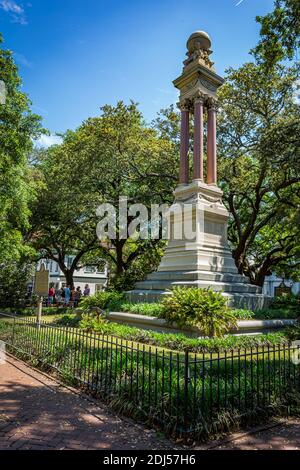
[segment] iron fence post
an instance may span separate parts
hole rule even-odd
[[[185,352],[184,378],[184,427],[186,433],[188,430],[188,409],[189,389],[189,352],[187,349]]]
[[[13,320],[13,327],[12,342],[12,346],[14,346],[15,338],[15,325],[16,317],[14,317]]]

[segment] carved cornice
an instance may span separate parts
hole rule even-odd
[[[218,203],[222,204],[222,195],[213,195],[209,196],[208,194],[203,193],[193,192],[188,195],[184,195],[176,196],[176,201],[178,202],[187,203],[187,202],[191,203],[195,202],[195,203],[202,200],[211,203]]]

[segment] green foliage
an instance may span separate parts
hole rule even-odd
[[[114,306],[119,304],[124,298],[123,294],[118,292],[110,291],[101,291],[95,294],[95,295],[83,298],[80,303],[80,307],[84,310],[90,309],[94,307],[98,308],[102,310],[110,309],[110,310],[114,309]]]
[[[0,319],[0,339],[6,341],[9,349],[13,337],[14,353],[20,356],[25,355],[35,365],[60,374],[64,380],[73,385],[81,384],[89,377],[89,390],[96,391],[112,405],[134,417],[147,419],[150,423],[160,422],[165,424],[165,431],[182,433],[182,428],[191,430],[190,425],[197,423],[197,434],[192,434],[193,438],[229,428],[241,415],[256,416],[261,410],[262,404],[274,413],[275,405],[291,405],[291,395],[294,403],[296,379],[286,350],[273,355],[268,348],[257,350],[257,356],[246,349],[255,346],[278,344],[282,340],[278,337],[272,336],[257,339],[257,344],[250,338],[237,338],[235,342],[227,343],[228,338],[220,340],[207,340],[202,343],[203,355],[195,358],[194,354],[188,355],[186,363],[183,352],[178,354],[147,348],[119,338],[106,336],[106,328],[114,328],[105,322],[98,322],[87,317],[86,330],[90,331],[91,327],[101,334],[95,336],[74,333],[64,328],[36,328],[35,322],[13,322],[9,319]],[[207,342],[210,349],[214,343],[217,353],[226,341],[225,351],[230,343],[230,349],[238,349],[234,355],[212,355],[214,351],[205,347]],[[268,384],[266,402],[265,383]],[[231,393],[220,393],[229,389]],[[191,372],[187,379],[187,369]]]
[[[250,320],[254,318],[255,318],[256,314],[257,313],[250,310],[244,309],[234,309],[232,310],[232,314],[236,319],[237,320]]]
[[[105,334],[112,334],[113,332],[113,325],[103,318],[94,318],[89,315],[83,314],[79,322],[79,327],[85,330],[90,332],[93,331],[99,332]],[[76,318],[74,318],[74,325],[76,325]]]
[[[300,296],[292,295],[287,295],[283,296],[275,297],[270,306],[271,309],[279,309],[286,308],[292,310],[294,310],[300,314]]]
[[[0,306],[2,303],[3,306],[7,305],[11,307],[17,306],[20,301],[23,302],[26,296],[27,292],[27,284],[31,281],[34,271],[34,266],[28,263],[8,261],[9,262],[3,262],[0,266]]]
[[[160,240],[138,240],[133,237],[125,240],[118,235],[109,240],[102,240],[100,245],[96,233],[96,228],[100,219],[95,213],[100,204],[108,202],[118,208],[119,198],[125,196],[135,203],[142,203],[148,207],[153,203],[161,203],[172,198],[172,188],[177,181],[176,172],[178,161],[173,144],[152,127],[146,126],[144,119],[136,104],[119,102],[116,106],[104,106],[100,117],[87,119],[77,130],[66,132],[63,143],[41,152],[37,166],[44,186],[32,208],[32,219],[33,232],[31,240],[34,247],[59,263],[67,278],[68,283],[72,282],[74,271],[87,262],[96,265],[102,257],[110,263],[110,271],[114,289],[129,288],[137,277],[144,276],[146,272],[155,268],[159,257],[157,247],[161,246]],[[75,257],[71,266],[67,266],[61,261],[66,253],[72,253]],[[128,222],[132,222],[132,216],[128,216]],[[128,277],[123,276],[128,271]]]
[[[292,59],[296,54],[296,52],[300,45],[300,4],[299,0],[275,0],[275,7],[272,12],[264,16],[256,18],[262,27],[260,33],[261,39],[254,51],[255,55],[269,66],[285,58]]]
[[[120,309],[119,311],[148,316],[155,317],[162,317],[164,311],[164,307],[162,304],[158,303],[135,303],[137,304],[129,303],[124,303],[120,304]]]
[[[128,250],[135,250],[139,244],[142,246],[142,254],[136,257],[123,272],[117,274],[116,265],[112,266],[111,267],[110,287],[118,291],[126,291],[134,289],[135,283],[145,279],[147,275],[157,269],[163,254],[163,250],[166,244],[166,240],[162,240],[154,244],[150,241],[144,241],[137,244],[128,240],[127,245],[123,248],[123,253],[126,257]]]
[[[114,323],[96,319],[86,315],[83,323],[80,318],[73,315],[69,315],[55,321],[56,325],[72,326],[76,326],[80,324],[80,327],[89,331],[96,331],[105,334],[115,336],[121,339],[134,341],[154,346],[180,351],[188,351],[196,353],[229,351],[265,345],[280,344],[286,341],[285,333],[281,332],[249,336],[235,336],[231,335],[221,338],[212,338],[206,339],[192,338],[180,333],[176,334],[172,333],[160,333],[149,330],[145,330],[127,325]]]
[[[285,329],[285,335],[288,339],[290,341],[295,341],[300,340],[300,325],[298,324],[292,327],[289,327]]]
[[[256,63],[247,63],[237,70],[228,69],[226,83],[220,88],[219,97],[222,110],[218,120],[219,171],[221,186],[224,191],[224,201],[231,213],[228,233],[238,271],[248,276],[253,284],[262,286],[266,276],[272,272],[293,274],[294,279],[299,278],[300,236],[299,211],[300,163],[299,146],[294,136],[300,134],[300,120],[299,107],[294,98],[294,92],[297,87],[298,69],[277,65],[265,71],[264,66]]]
[[[287,308],[280,308],[274,309],[268,308],[270,309],[265,309],[256,311],[255,314],[255,319],[262,319],[260,320],[267,319],[297,319],[299,316],[299,312],[293,309]]]
[[[200,329],[205,336],[214,337],[218,337],[222,336],[231,329],[236,327],[236,319],[232,312],[226,305],[226,298],[220,293],[214,292],[211,288],[205,289],[175,287],[171,295],[164,298],[162,302],[164,308],[163,317],[169,322],[176,322],[179,327],[189,327],[194,326]]]
[[[260,311],[255,312],[255,318],[268,319],[297,319],[300,315],[300,297],[293,295],[287,295],[285,296],[275,297],[270,305],[269,309],[265,309]]]
[[[70,312],[63,315],[63,316],[56,321],[56,323],[62,326],[78,327],[82,319],[82,316],[77,314],[73,314],[69,311]]]
[[[20,260],[21,255],[28,253],[27,246],[22,243],[22,233],[28,226],[29,213],[28,204],[35,196],[35,187],[28,161],[28,157],[33,147],[32,139],[37,138],[41,132],[40,117],[31,113],[30,108],[30,102],[26,94],[21,91],[21,80],[18,74],[18,70],[13,60],[12,52],[6,49],[2,49],[2,37],[0,34],[0,80],[5,83],[6,91],[6,104],[0,104],[0,261],[5,263],[11,260]]]

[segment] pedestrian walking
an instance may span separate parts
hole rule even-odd
[[[55,298],[55,290],[53,286],[52,285],[49,289],[48,294],[48,305],[53,305]]]
[[[69,306],[71,295],[71,290],[69,285],[67,285],[64,289],[64,302],[65,306]]]
[[[88,283],[87,285],[86,283],[85,288],[83,293],[84,297],[89,297],[90,295],[90,289]]]
[[[74,295],[74,306],[75,308],[78,307],[79,304],[82,296],[82,292],[80,287],[77,287],[77,288]]]

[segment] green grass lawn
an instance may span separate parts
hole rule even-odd
[[[187,350],[197,354],[205,352],[210,353],[242,349],[250,350],[251,347],[271,346],[283,343],[287,341],[284,331],[272,333],[249,336],[237,336],[231,335],[221,338],[203,339],[191,338],[182,333],[161,333],[132,326],[110,322],[102,322],[98,323],[95,319],[80,323],[80,319],[76,314],[72,313],[67,315],[43,315],[42,322],[58,326],[81,327],[87,331],[94,331],[99,334],[117,337],[124,340],[133,341],[135,345],[139,344],[147,347],[152,346],[159,348],[181,352]],[[34,320],[34,317],[22,317],[29,320]]]

